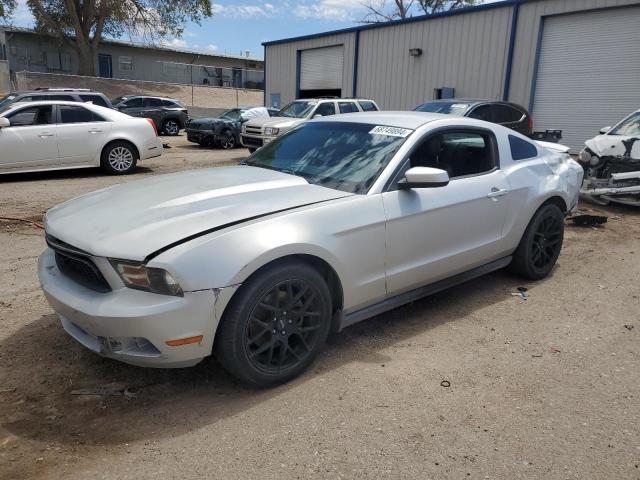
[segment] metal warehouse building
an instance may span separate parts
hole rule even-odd
[[[354,96],[375,99],[382,109],[411,109],[429,99],[450,96],[509,100],[527,107],[533,114],[536,129],[563,129],[563,142],[576,150],[603,126],[612,124],[640,106],[640,2],[627,0],[508,0],[448,12],[385,23],[365,25],[347,29],[264,43],[266,76],[265,103],[280,106],[294,99],[321,95]]]

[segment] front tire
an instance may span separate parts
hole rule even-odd
[[[138,155],[137,151],[130,143],[122,141],[117,141],[107,145],[103,151],[101,157],[101,168],[107,173],[113,175],[122,175],[127,174],[135,169],[138,159]]]
[[[545,204],[534,215],[527,228],[514,254],[510,269],[515,273],[527,279],[538,280],[547,276],[553,268],[562,249],[564,230],[564,216],[559,207],[554,204]]]
[[[164,121],[162,127],[162,131],[165,135],[174,136],[178,135],[180,130],[180,125],[176,120],[170,119]]]
[[[264,268],[242,285],[228,306],[216,333],[214,349],[216,356],[228,372],[243,382],[259,388],[269,387],[285,383],[302,373],[311,363],[320,350],[329,333],[332,308],[330,292],[322,276],[314,269],[303,262],[289,261]]]
[[[236,141],[234,136],[232,132],[228,130],[227,130],[223,132],[220,140],[220,144],[221,148],[226,149],[232,149],[236,147]]]

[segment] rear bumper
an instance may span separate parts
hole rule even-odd
[[[208,290],[185,293],[183,298],[149,293],[123,287],[106,293],[95,292],[70,280],[58,270],[53,251],[48,248],[40,257],[38,263],[38,274],[42,288],[48,301],[59,317],[66,332],[87,348],[101,355],[138,366],[170,368],[192,366],[211,354],[218,318],[215,312],[215,305],[219,295],[219,290]],[[193,337],[203,335],[202,340],[198,343],[172,347],[167,345],[166,341]]]
[[[161,156],[163,149],[162,141],[158,138],[153,142],[143,146],[140,150],[139,155],[140,153],[140,160],[144,160],[156,157]]]

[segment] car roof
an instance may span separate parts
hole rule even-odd
[[[376,111],[374,112],[364,112],[343,114],[339,115],[322,117],[311,121],[316,122],[350,122],[399,127],[400,128],[415,129],[425,124],[436,120],[447,119],[451,119],[450,115],[439,114],[435,113],[408,111]]]
[[[486,99],[470,98],[450,98],[448,99],[441,99],[429,100],[422,103],[420,105],[435,103],[462,103],[471,105],[484,104],[488,103],[493,104],[509,105],[517,108],[522,110],[526,110],[525,108],[518,104],[511,102],[499,100]]]
[[[331,97],[316,97],[312,98],[302,98],[294,100],[295,101],[305,102],[312,101],[320,102],[321,101],[368,101],[373,102],[373,100],[365,98],[351,98]]]

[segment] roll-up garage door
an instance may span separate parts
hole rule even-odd
[[[342,88],[343,74],[343,45],[305,50],[301,51],[300,76],[300,90],[336,90]]]
[[[586,140],[598,134],[600,128],[613,124],[640,107],[640,7],[629,7],[548,17],[544,23],[533,109],[535,130],[550,129],[563,129],[562,143],[571,147],[574,152],[581,149]]]

